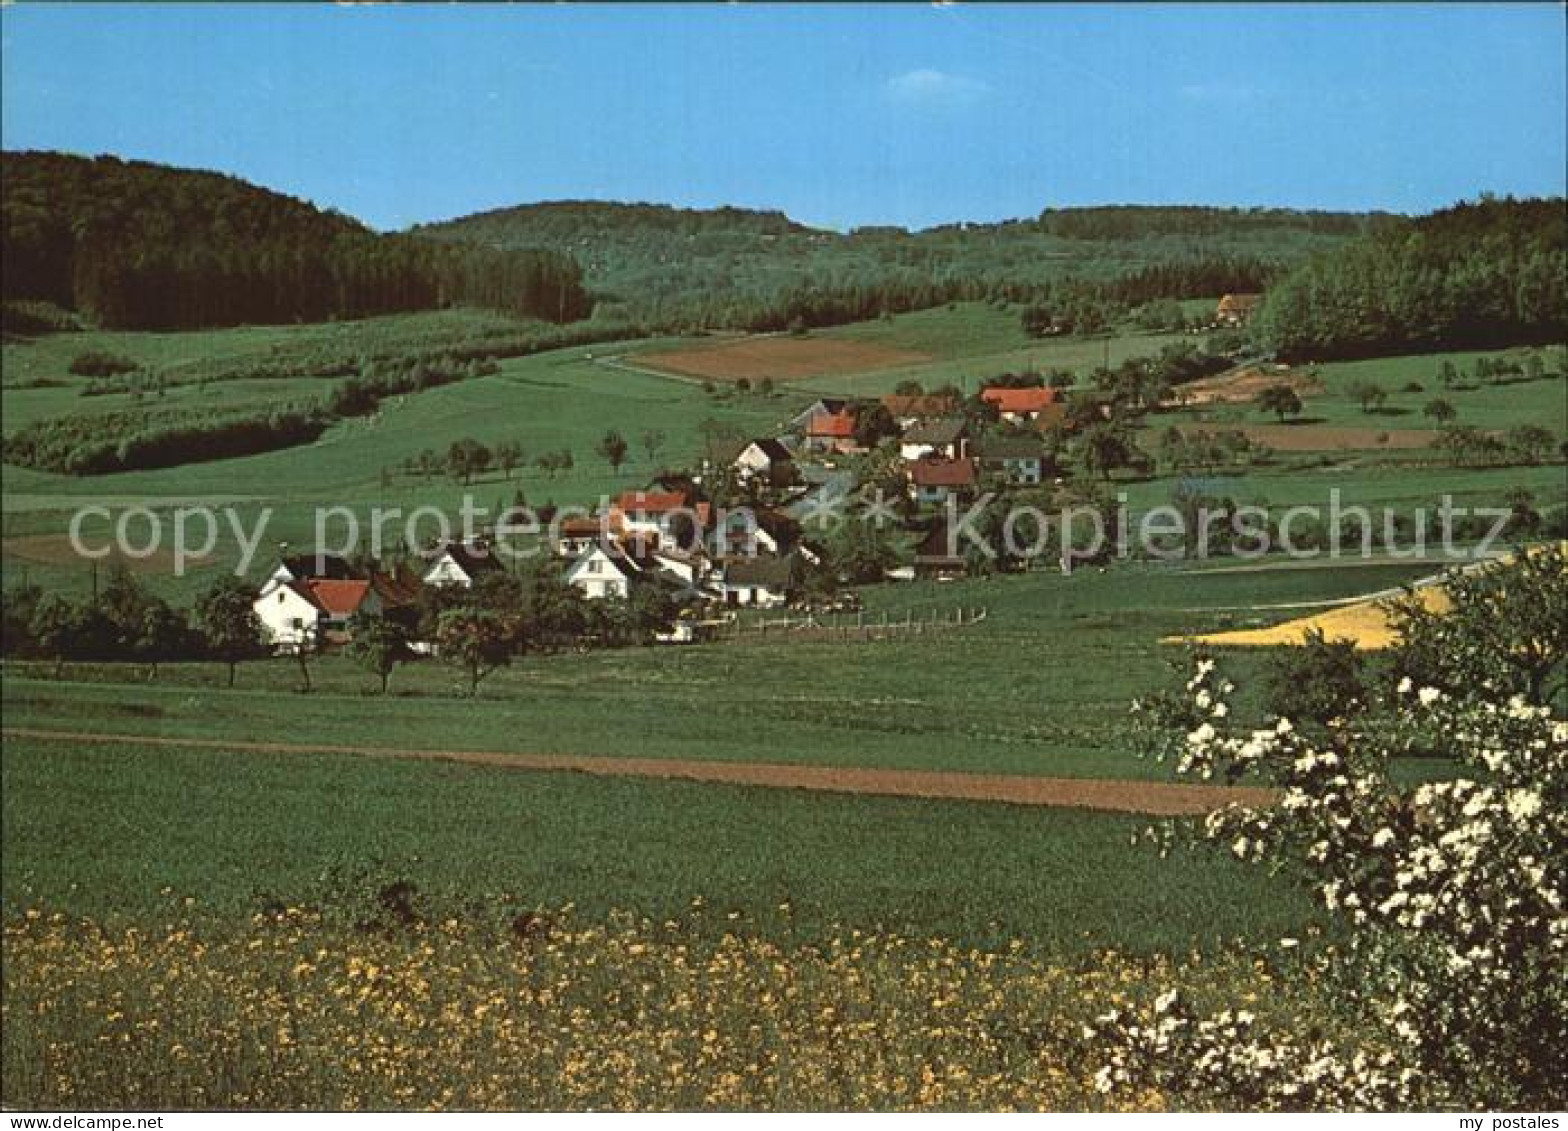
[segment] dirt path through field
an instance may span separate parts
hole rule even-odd
[[[6,727],[0,733],[4,738],[79,743],[108,743],[171,748],[209,749],[262,754],[345,754],[370,757],[457,762],[522,770],[557,771],[846,793],[995,802],[1169,816],[1202,814],[1233,802],[1252,805],[1271,803],[1271,790],[1123,780],[1077,779],[949,772],[601,756],[416,749],[333,744],[259,742]]]

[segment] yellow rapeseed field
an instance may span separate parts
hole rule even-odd
[[[25,1108],[764,1109],[1054,1109],[1100,1107],[1083,1042],[1083,1024],[1111,1006],[1141,1001],[1177,976],[1257,1001],[1281,996],[1269,972],[1247,960],[1137,959],[1105,953],[1072,966],[1052,965],[1017,944],[999,951],[850,930],[827,942],[780,944],[750,934],[738,916],[715,935],[629,916],[582,925],[568,912],[529,921],[513,932],[472,937],[458,922],[358,929],[327,925],[312,913],[294,908],[213,933],[184,923],[160,929],[112,928],[33,908],[9,915],[4,926],[4,1103]],[[1141,1108],[1161,1108],[1164,1096],[1136,1096]]]

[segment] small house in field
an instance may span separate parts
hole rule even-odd
[[[973,493],[977,480],[975,465],[970,459],[948,460],[922,458],[908,465],[911,494],[918,503],[940,505],[967,497]]]
[[[1059,403],[1062,399],[1061,390],[1042,386],[1024,388],[992,387],[982,390],[981,399],[986,403],[995,407],[1001,420],[1011,423],[1028,423],[1036,421],[1046,409]]]
[[[725,604],[740,607],[776,608],[787,604],[800,590],[803,573],[801,560],[795,553],[781,555],[764,554],[726,559],[720,562],[715,580],[715,586]]]
[[[270,588],[253,603],[253,608],[262,625],[264,643],[276,649],[298,648],[302,644],[312,648],[346,640],[348,622],[356,613],[379,614],[386,608],[381,592],[370,580],[360,579],[317,579],[284,582]]]
[[[1025,435],[995,435],[984,438],[977,446],[977,456],[981,473],[1015,486],[1030,486],[1042,483],[1046,475],[1048,460],[1044,445],[1037,437]]]
[[[502,564],[491,549],[487,541],[476,539],[468,542],[452,541],[439,544],[430,556],[430,563],[422,578],[424,584],[439,587],[457,586],[470,589],[480,577],[488,573],[504,572]]]
[[[900,440],[900,456],[907,461],[929,458],[948,460],[961,460],[967,455],[970,436],[968,422],[960,417],[948,417],[936,420],[919,422],[906,430]]]
[[[1248,322],[1262,301],[1262,295],[1253,293],[1238,293],[1223,295],[1217,305],[1215,319],[1217,324],[1228,326],[1241,326]]]
[[[959,408],[954,397],[943,394],[892,394],[881,397],[881,402],[899,428],[905,430],[922,421],[938,419],[952,414]]]
[[[821,453],[844,454],[855,454],[864,450],[856,439],[856,417],[853,411],[846,409],[836,413],[821,413],[813,417],[806,427],[804,445],[807,450]]]

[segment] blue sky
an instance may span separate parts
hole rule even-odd
[[[781,208],[802,221],[835,227],[1033,216],[1043,207],[1106,202],[1233,204],[1425,211],[1477,193],[1558,194],[1565,190],[1565,11],[1559,5],[1361,6],[738,7],[520,7],[8,5],[1,12],[4,147],[103,152],[229,172],[390,228],[535,199],[588,198]]]

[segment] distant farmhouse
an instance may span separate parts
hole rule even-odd
[[[1010,423],[1032,423],[1038,421],[1042,414],[1061,403],[1062,395],[1060,390],[1048,387],[990,387],[982,390],[981,397],[984,402],[995,407],[1001,420]]]
[[[1216,307],[1215,320],[1217,324],[1229,326],[1241,326],[1249,321],[1262,301],[1262,295],[1254,293],[1223,294]]]

